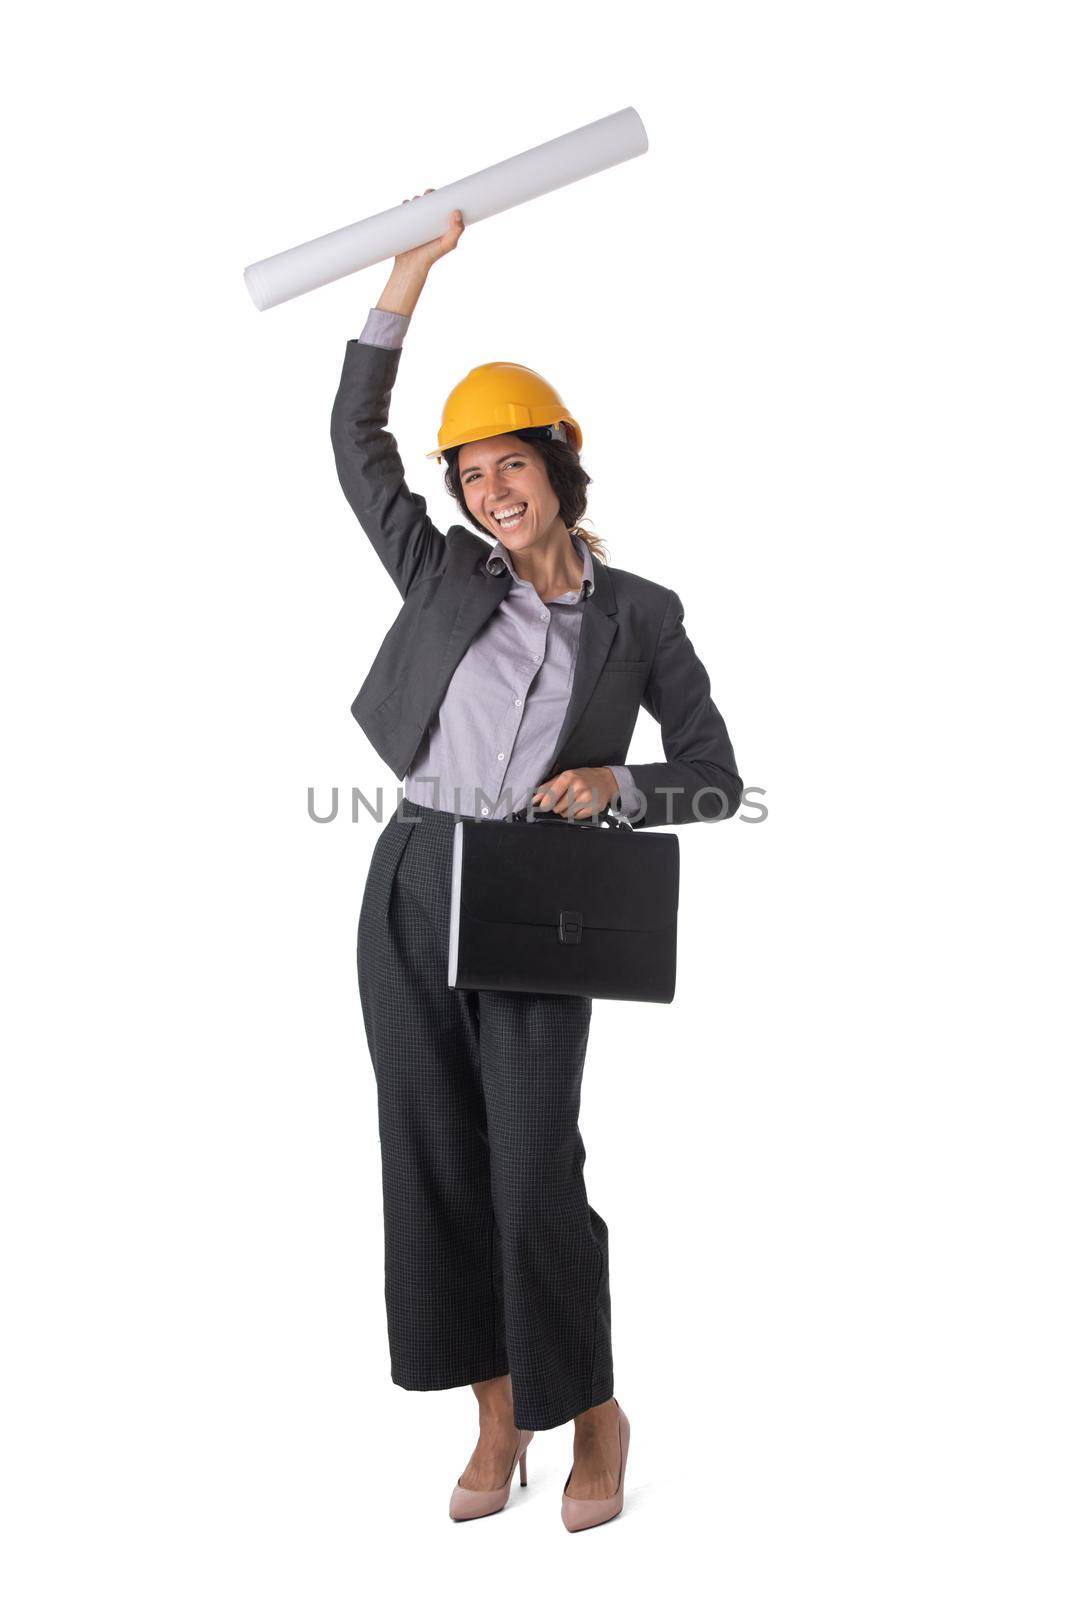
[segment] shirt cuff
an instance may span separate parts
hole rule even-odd
[[[400,349],[410,320],[410,315],[372,308],[358,342],[394,349]]]
[[[618,796],[610,802],[610,807],[624,817],[629,818],[637,815],[641,809],[641,801],[630,769],[626,766],[608,764],[608,768],[614,776],[620,792]]]

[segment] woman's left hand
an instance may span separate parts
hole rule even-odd
[[[539,811],[552,811],[565,816],[581,819],[596,814],[605,809],[619,791],[614,775],[610,768],[601,766],[567,769],[534,790],[532,798],[533,808]]]

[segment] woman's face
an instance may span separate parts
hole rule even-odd
[[[458,458],[460,483],[467,506],[472,515],[510,551],[527,549],[546,540],[559,518],[559,502],[551,487],[543,461],[538,451],[513,434],[502,434],[461,446]],[[499,521],[499,515],[522,510],[519,520]]]

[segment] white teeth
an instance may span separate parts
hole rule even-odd
[[[518,521],[525,512],[528,506],[524,503],[520,508],[509,508],[505,511],[491,513],[500,526],[509,526]]]

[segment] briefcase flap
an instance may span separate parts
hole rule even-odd
[[[678,901],[679,860],[678,839],[673,835],[638,837],[625,830],[538,825],[521,822],[464,822],[461,906],[464,914],[485,922],[558,927],[561,912],[580,912],[583,930],[661,933],[675,927]]]

